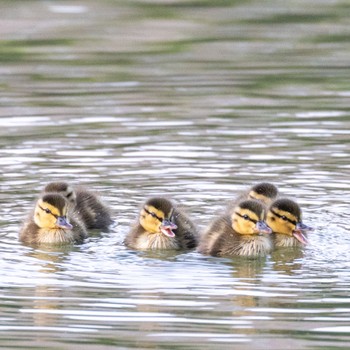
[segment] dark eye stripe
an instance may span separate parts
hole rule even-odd
[[[70,198],[73,194],[73,192],[71,192],[67,194],[66,198]]]
[[[145,208],[143,208],[145,212],[155,218],[161,222],[163,221],[163,219],[157,216],[155,213],[151,212],[144,207]]]
[[[251,218],[247,215],[246,214],[244,215],[239,214],[241,213],[235,212],[235,214],[242,218],[243,218],[252,222],[256,224],[258,221]]]
[[[44,208],[39,205],[39,208],[44,211],[48,214],[50,214],[56,218],[57,220],[58,216],[58,215],[53,214],[48,208]]]
[[[295,221],[283,215],[281,215],[277,213],[272,209],[269,210],[273,213],[273,214],[279,218],[280,218],[291,223],[295,225],[297,225],[297,221]]]

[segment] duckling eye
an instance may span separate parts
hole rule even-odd
[[[282,220],[287,221],[288,220],[286,216],[282,215],[281,218]]]
[[[245,213],[242,217],[246,220],[249,220],[249,216],[246,214]]]
[[[44,211],[49,214],[51,214],[51,211],[47,208],[45,208]]]

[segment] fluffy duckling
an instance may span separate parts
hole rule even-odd
[[[253,186],[248,190],[244,192],[235,199],[228,204],[228,211],[233,210],[236,205],[242,201],[250,199],[259,201],[264,204],[268,206],[277,198],[278,194],[278,190],[276,186],[270,183],[266,182],[262,182],[257,184]]]
[[[60,193],[67,199],[74,210],[82,219],[87,229],[98,229],[107,231],[112,222],[110,209],[101,201],[98,195],[85,189],[82,187],[73,187],[65,182],[51,182],[44,189],[44,193]]]
[[[241,202],[230,212],[220,217],[214,221],[204,235],[198,249],[200,253],[216,256],[247,256],[254,257],[265,256],[272,250],[273,246],[272,241],[269,235],[272,231],[264,222],[265,216],[265,210],[263,204],[254,200],[246,200]]]
[[[126,237],[124,242],[128,247],[139,250],[158,250],[173,249],[177,250],[184,249],[191,249],[196,247],[198,243],[198,233],[193,223],[177,208],[173,204],[170,200],[160,197],[156,197],[147,200],[140,211],[138,223],[133,227]]]
[[[69,205],[64,197],[58,193],[54,194],[46,194],[39,198],[35,207],[34,212],[23,226],[20,233],[19,239],[24,243],[32,245],[49,244],[59,244],[82,243],[87,234],[84,225],[77,219],[70,215],[68,209]]]
[[[307,244],[307,240],[305,233],[314,229],[302,223],[302,216],[300,206],[295,202],[286,198],[282,198],[273,202],[268,210],[266,222],[273,231],[273,238],[275,247],[295,247]]]

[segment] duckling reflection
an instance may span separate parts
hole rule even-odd
[[[225,304],[224,311],[229,312],[234,319],[242,322],[241,330],[239,330],[240,326],[237,324],[232,330],[233,333],[242,333],[243,337],[254,335],[259,333],[259,327],[254,326],[256,321],[252,321],[251,317],[257,315],[254,311],[256,308],[265,307],[267,299],[264,294],[264,290],[262,287],[265,273],[264,271],[267,266],[268,261],[265,256],[257,259],[248,259],[244,257],[237,257],[234,259],[230,259],[228,262],[224,261],[224,265],[230,266],[231,284],[231,288],[230,297]]]
[[[244,283],[248,282],[255,283],[260,283],[260,279],[267,261],[265,257],[261,257],[260,259],[247,259],[244,257],[238,257],[234,259],[231,259],[228,264],[232,269],[232,276],[240,281]]]
[[[264,268],[266,265],[266,259],[236,259],[231,262],[233,270],[232,275],[238,283],[235,284],[235,290],[237,290],[237,294],[232,298],[236,306],[235,316],[247,316],[251,313],[246,309],[250,308],[254,308],[260,306],[260,301],[259,297],[254,295],[254,289],[261,287],[261,277],[263,274]]]
[[[52,245],[49,244],[45,245],[40,245],[39,249],[35,249],[25,254],[29,257],[33,258],[37,261],[41,268],[39,270],[40,273],[45,273],[49,274],[59,272],[62,270],[61,265],[72,250],[72,247],[69,245]]]
[[[304,250],[294,246],[295,247],[281,247],[274,250],[271,254],[271,261],[273,264],[273,270],[280,273],[284,276],[288,276],[299,275],[298,272],[302,270],[303,260],[304,254]]]
[[[255,185],[241,194],[234,200],[228,203],[227,210],[230,211],[238,204],[244,200],[255,200],[259,201],[263,204],[268,206],[277,198],[278,194],[278,188],[271,183],[266,182],[262,182]]]
[[[62,295],[63,297],[63,289],[52,285],[52,281],[55,280],[57,272],[64,271],[63,263],[69,255],[71,248],[66,245],[46,245],[44,249],[42,245],[39,249],[30,250],[26,255],[34,259],[34,267],[40,266],[39,267],[37,278],[41,281],[37,282],[35,286],[32,302],[32,307],[29,312],[33,309],[32,316],[34,325],[40,327],[48,327],[57,325],[61,316],[49,311],[63,308]],[[38,339],[43,340],[47,340],[45,335],[39,334]],[[49,280],[45,283],[46,278]]]
[[[39,198],[35,206],[34,213],[32,213],[24,224],[20,232],[19,239],[24,243],[30,245],[54,244],[58,245],[63,244],[82,243],[87,236],[87,235],[84,225],[79,221],[80,220],[68,211],[68,204],[65,198],[61,195],[57,193],[55,194],[47,194]]]
[[[97,193],[92,192],[80,186],[76,186],[74,187],[65,182],[50,182],[44,189],[44,193],[59,193],[65,197],[79,217],[80,216],[87,229],[98,229],[108,231],[109,227],[112,223],[111,212],[107,205],[102,202]]]
[[[254,257],[265,256],[272,251],[272,240],[268,235],[273,231],[264,223],[265,215],[265,210],[263,205],[257,201],[251,200],[247,200],[239,203],[231,212],[220,217],[213,222],[205,233],[201,241],[198,249],[200,253],[216,256],[246,256]]]
[[[133,249],[144,250],[155,250],[159,249],[163,250],[170,249],[178,250],[183,249],[191,249],[196,247],[198,243],[198,233],[195,226],[185,214],[181,211],[168,199],[160,197],[155,197],[146,201],[141,210],[139,216],[139,220],[127,235],[125,239],[125,245]]]
[[[48,285],[37,285],[35,289],[35,293],[33,301],[33,309],[34,311],[32,316],[34,325],[38,327],[48,327],[57,325],[60,316],[53,313],[48,312],[47,310],[57,310],[63,308],[63,302],[59,300],[62,296],[62,292],[58,288],[54,288]],[[45,340],[46,336],[40,336],[40,340]]]
[[[302,214],[299,205],[295,202],[286,198],[282,198],[273,202],[268,210],[266,222],[273,231],[274,247],[300,247],[308,243],[307,242],[306,233],[313,230],[313,229],[302,222]]]

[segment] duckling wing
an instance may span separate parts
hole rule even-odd
[[[37,240],[37,236],[38,234],[39,228],[35,223],[35,222],[31,220],[26,222],[25,222],[20,231],[19,238],[20,241],[26,244],[35,244]]]
[[[191,249],[196,248],[199,242],[199,233],[195,225],[182,211],[176,210],[174,214],[174,219],[175,223],[178,227],[176,230],[176,236],[182,247],[186,249]]]
[[[73,230],[72,228],[75,243],[79,243],[77,244],[83,243],[84,239],[87,238],[88,235],[85,227],[83,223],[77,218],[72,217],[70,218],[70,222],[73,226]]]
[[[75,210],[82,219],[87,228],[92,229],[97,229],[108,230],[109,226],[112,222],[110,209],[102,202],[98,195],[92,192],[86,190],[82,188],[75,189],[76,197],[76,203]]]
[[[136,249],[138,248],[137,245],[138,238],[142,235],[146,233],[146,232],[141,225],[137,222],[132,226],[130,230],[126,236],[124,240],[124,244],[128,247],[131,248]]]
[[[204,234],[199,245],[198,251],[203,254],[206,254],[216,256],[221,255],[223,250],[228,246],[232,246],[228,241],[234,239],[235,235],[233,235],[234,232],[231,226],[230,216],[225,215],[218,218],[212,222],[207,230]]]

